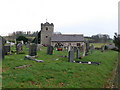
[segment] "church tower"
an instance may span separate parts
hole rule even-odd
[[[40,34],[41,38],[40,37],[41,41],[41,44],[46,45],[51,45],[51,38],[53,34],[54,30],[54,26],[52,22],[51,24],[46,21],[47,22],[43,24],[42,22],[41,25],[41,36]]]

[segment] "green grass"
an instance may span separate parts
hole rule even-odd
[[[101,46],[109,44],[110,43],[90,43],[90,45],[94,45],[96,47],[100,48]]]
[[[83,61],[92,61],[101,62],[101,64],[99,65],[90,65],[84,64],[70,63],[67,58],[61,57],[60,56],[69,54],[66,52],[68,51],[60,52],[62,51],[57,51],[55,50],[53,55],[47,55],[46,52],[46,48],[42,48],[42,50],[38,52],[38,58],[36,59],[43,60],[45,61],[42,63],[38,63],[34,61],[28,60],[24,60],[24,56],[28,54],[28,50],[26,47],[24,50],[26,54],[21,54],[15,55],[17,54],[9,55],[5,56],[5,60],[3,60],[2,64],[3,70],[2,74],[3,76],[3,80],[2,85],[3,83],[3,88],[102,88],[109,84],[108,80],[112,77],[112,73],[116,65],[117,57],[117,52],[113,51],[107,51],[103,52],[103,53],[97,50],[96,50],[91,54],[88,56],[87,56],[80,60]],[[16,67],[16,66],[20,66],[23,65],[31,65],[33,66],[22,69],[12,69]],[[77,59],[76,59],[74,60],[79,60]]]

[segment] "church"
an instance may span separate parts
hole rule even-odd
[[[45,46],[51,45],[54,46],[59,43],[60,44],[62,44],[64,46],[69,46],[67,45],[75,46],[79,46],[84,43],[85,39],[84,41],[84,37],[83,34],[58,34],[54,33],[54,24],[52,23],[47,22],[45,23],[41,23],[41,29],[39,33],[38,34],[37,39],[37,43],[42,45]]]

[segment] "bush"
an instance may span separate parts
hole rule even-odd
[[[20,36],[15,39],[18,41],[23,41],[24,43],[29,41],[28,40],[25,36]]]

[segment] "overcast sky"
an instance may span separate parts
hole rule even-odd
[[[118,32],[118,1],[120,0],[0,0],[0,35],[7,35],[15,31],[40,31],[40,24],[46,22],[46,17],[48,21],[48,22],[54,24],[54,29],[55,33],[56,31],[60,32],[64,34],[84,34],[84,36],[89,36],[97,34],[109,34],[111,38],[114,36],[114,32]]]

